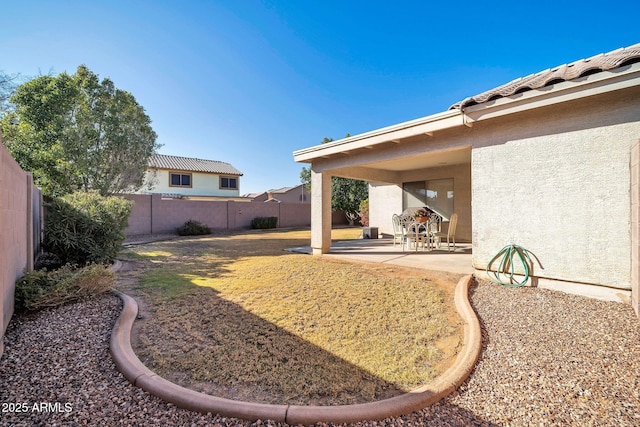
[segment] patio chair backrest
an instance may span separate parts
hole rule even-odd
[[[397,214],[393,214],[392,217],[392,222],[393,226],[394,234],[398,234],[402,232],[402,226],[400,218]]]
[[[448,235],[450,237],[455,237],[456,230],[458,217],[457,213],[455,213],[451,215],[449,224]]]

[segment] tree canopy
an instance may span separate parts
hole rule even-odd
[[[159,146],[149,118],[131,93],[116,88],[109,78],[101,79],[82,64],[73,75],[62,73],[57,76],[41,76],[18,86],[10,100],[16,108],[2,117],[3,140],[7,148],[23,169],[33,173],[35,183],[42,188],[45,194],[57,196],[78,191],[96,190],[103,195],[132,191],[142,188],[148,160]]]
[[[366,181],[333,176],[332,179],[332,211],[344,211],[348,218],[357,215],[360,209],[360,205],[362,201],[368,198],[368,186]],[[305,186],[310,193],[311,191],[311,169],[303,166],[300,176],[301,181]],[[332,142],[334,138],[329,138],[325,137],[322,142],[323,144]],[[351,136],[349,133],[345,137]]]

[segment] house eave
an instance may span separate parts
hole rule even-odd
[[[422,134],[432,134],[439,130],[462,125],[462,115],[460,111],[450,110],[444,112],[409,121],[364,133],[339,140],[295,151],[293,155],[296,162],[311,162],[312,160],[361,149],[371,149],[377,145],[392,142],[399,142],[403,139]]]
[[[404,139],[420,135],[432,136],[439,131],[450,128],[466,126],[471,127],[476,122],[525,111],[624,89],[640,85],[640,62],[626,66],[593,74],[577,79],[572,80],[463,108],[462,110],[454,109],[364,133],[325,144],[318,145],[295,151],[293,155],[295,162],[311,163],[315,160],[326,158],[363,149],[374,149],[382,144],[393,142],[399,143]]]
[[[179,172],[196,173],[209,175],[230,176],[235,176],[239,177],[245,175],[242,173],[235,173],[204,171],[185,168],[172,168],[152,166],[148,166],[146,170],[159,171]]]

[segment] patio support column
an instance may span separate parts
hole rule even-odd
[[[312,165],[311,170],[311,183],[312,187],[311,198],[311,246],[313,255],[320,255],[329,252],[331,245],[331,174],[315,171]]]

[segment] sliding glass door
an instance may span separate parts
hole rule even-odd
[[[452,177],[445,179],[421,181],[403,183],[403,209],[412,208],[416,208],[425,206],[442,216],[445,221],[448,221],[451,215],[454,211],[454,181]]]

